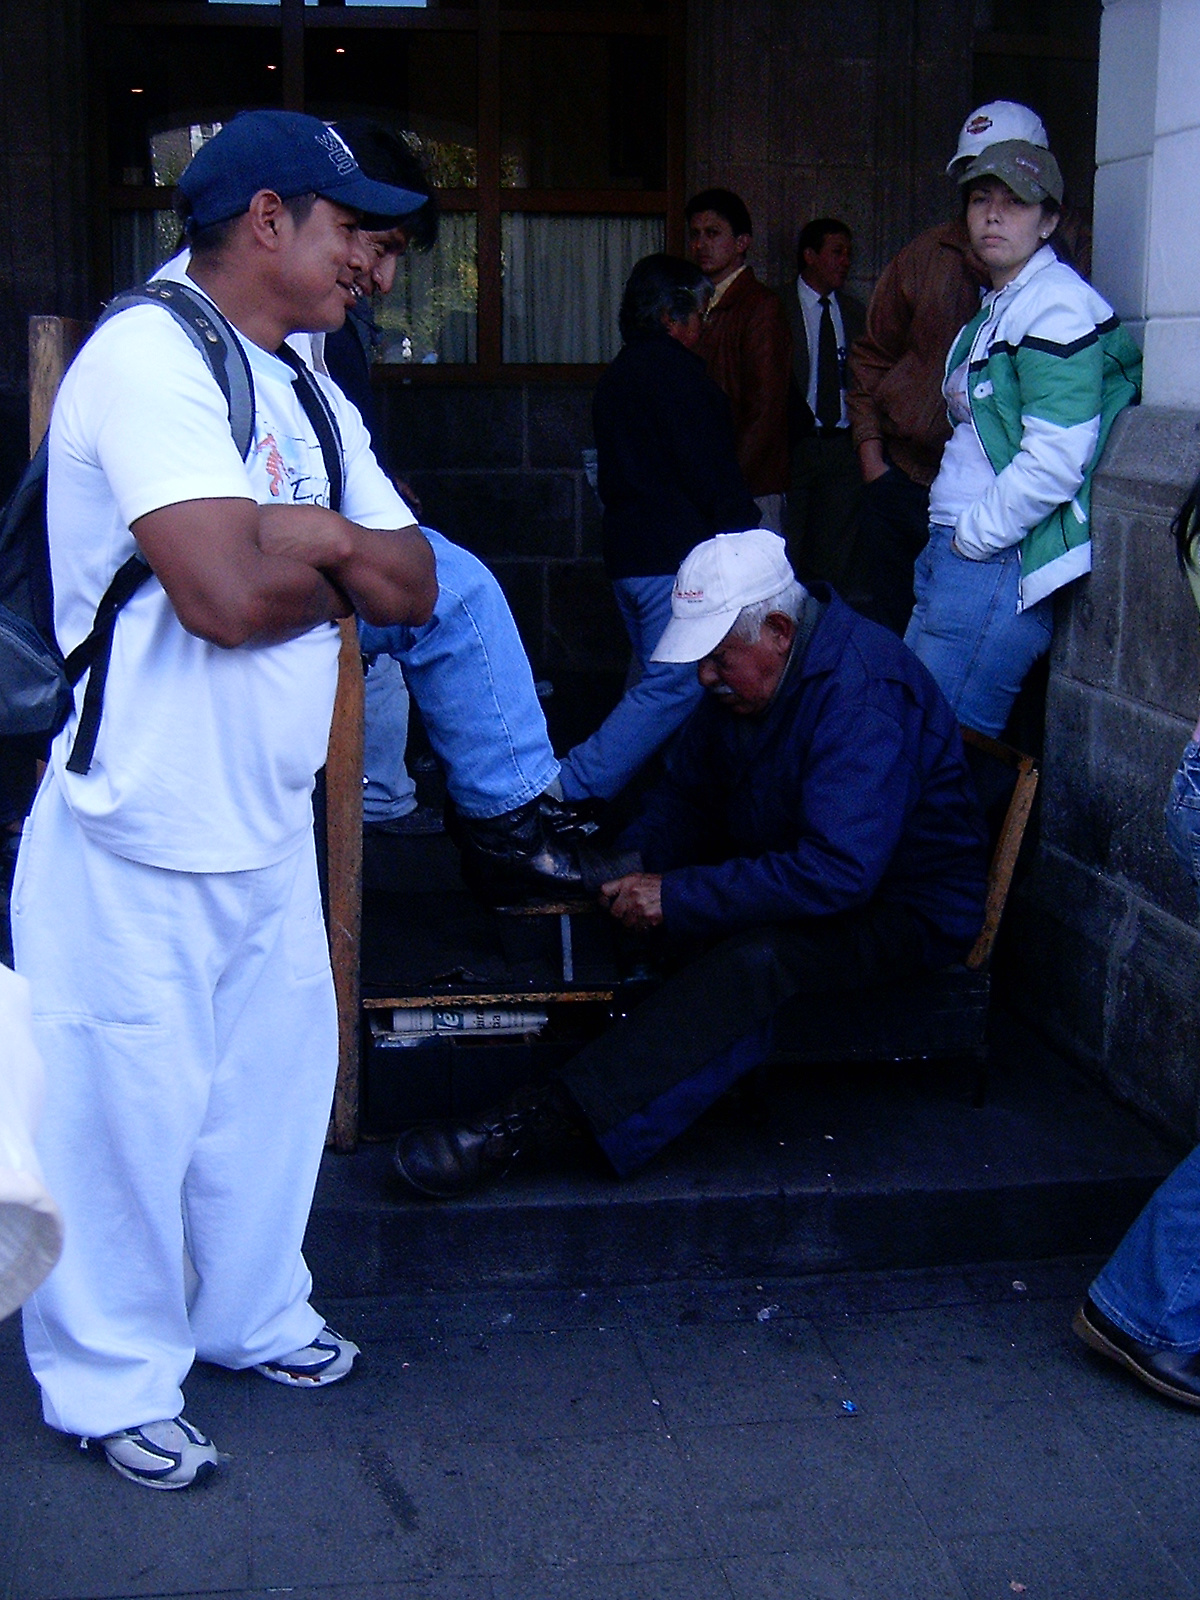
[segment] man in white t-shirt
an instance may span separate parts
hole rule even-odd
[[[47,1067],[47,1101],[38,1153],[67,1225],[63,1260],[25,1309],[25,1343],[50,1426],[99,1441],[112,1467],[148,1487],[180,1489],[215,1470],[216,1447],[184,1417],[181,1384],[195,1357],[306,1388],[344,1377],[358,1352],[309,1305],[311,1281],[300,1251],[326,1126],[336,1064],[335,1009],[313,852],[311,788],[326,751],[335,684],[339,618],[355,612],[376,625],[425,622],[437,595],[432,551],[370,450],[362,420],[331,382],[317,379],[341,433],[344,487],[340,513],[331,509],[327,464],[280,350],[289,334],[340,326],[366,253],[359,223],[401,216],[424,198],[365,178],[346,145],[319,120],[289,112],[251,112],[234,119],[196,157],[179,183],[192,255],[187,277],[232,324],[250,367],[255,397],[254,437],[244,462],[233,441],[225,402],[205,360],[170,314],[151,304],[126,311],[99,328],[64,379],[50,426],[48,517],[59,642],[69,651],[87,632],[110,575],[138,548],[154,574],[119,613],[94,759],[86,775],[66,767],[78,716],[60,733],[22,845],[12,903],[17,966],[31,981],[37,1039]]]

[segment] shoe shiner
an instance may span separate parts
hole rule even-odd
[[[668,660],[695,661],[707,697],[686,725],[663,778],[619,843],[640,851],[646,869],[604,884],[601,899],[619,923],[674,945],[674,970],[630,1015],[584,1049],[544,1089],[523,1088],[507,1105],[463,1123],[428,1124],[402,1133],[394,1153],[395,1176],[409,1189],[435,1198],[458,1195],[569,1128],[588,1130],[622,1176],[648,1159],[768,1053],[771,1014],[787,998],[883,982],[963,958],[982,924],[985,887],[985,831],[966,769],[957,723],[928,672],[893,634],[857,616],[823,585],[808,593],[793,577],[782,539],[764,529],[717,536],[693,549],[678,571],[669,622],[656,652]]]
[[[151,1488],[181,1489],[213,1472],[217,1449],[183,1414],[182,1382],[196,1358],[306,1388],[345,1377],[357,1352],[314,1311],[301,1246],[327,1123],[337,1058],[335,1005],[314,860],[311,791],[327,747],[340,639],[332,620],[355,611],[376,624],[424,623],[436,598],[432,551],[374,457],[358,414],[328,380],[307,380],[283,342],[292,333],[340,326],[366,253],[359,222],[401,216],[421,198],[365,178],[347,147],[314,117],[261,110],[237,117],[199,152],[179,182],[192,255],[187,278],[233,326],[232,354],[247,361],[256,402],[252,443],[244,461],[233,441],[226,402],[205,360],[170,314],[151,304],[124,312],[98,330],[67,373],[52,416],[49,461],[49,530],[59,641],[69,650],[85,632],[113,569],[139,548],[154,573],[119,614],[94,758],[86,775],[68,767],[77,714],[58,737],[21,846],[12,901],[17,968],[28,977],[48,1088],[38,1156],[66,1220],[63,1259],[24,1309],[26,1347],[49,1425],[97,1442],[118,1472]],[[341,437],[341,513],[331,508],[331,419]]]
[[[612,866],[589,842],[595,829],[557,799],[559,772],[524,646],[498,580],[482,561],[441,535],[426,528],[437,562],[438,596],[433,617],[424,626],[375,627],[359,624],[364,654],[375,659],[366,684],[365,766],[370,782],[364,792],[364,814],[372,831],[404,834],[439,831],[426,806],[415,808],[415,789],[402,763],[408,710],[401,700],[407,685],[446,778],[451,832],[463,855],[464,877],[485,898],[505,900],[541,890],[557,895],[596,889]],[[378,435],[368,354],[373,338],[372,302],[391,292],[401,256],[410,248],[427,249],[437,236],[436,204],[428,201],[391,227],[368,231],[369,262],[355,273],[356,300],[341,330],[312,339],[313,365],[330,373]],[[363,118],[335,124],[370,178],[428,196],[432,188],[416,154],[394,134]]]

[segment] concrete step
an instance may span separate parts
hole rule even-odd
[[[779,1069],[761,1097],[723,1102],[632,1180],[615,1181],[597,1156],[563,1157],[536,1169],[520,1169],[478,1195],[453,1203],[411,1202],[388,1190],[388,1145],[363,1145],[354,1156],[326,1155],[305,1248],[320,1296],[378,1295],[413,1288],[624,1283],[918,1267],[1109,1252],[1158,1182],[1185,1152],[1164,1141],[1010,1018],[995,1021],[989,1097],[981,1109],[970,1104],[968,1077],[951,1066],[824,1067],[797,1078],[796,1069]]]

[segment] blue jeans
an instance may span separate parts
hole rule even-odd
[[[416,807],[415,783],[408,773],[405,763],[409,709],[409,695],[398,660],[383,653],[374,659],[367,670],[365,684],[363,765],[364,769],[363,812],[364,823],[391,820],[410,814]]]
[[[1184,750],[1172,780],[1165,809],[1166,834],[1172,849],[1189,874],[1200,898],[1200,744],[1190,740]]]
[[[412,697],[420,711],[431,744],[445,770],[447,790],[456,807],[467,817],[484,818],[501,815],[544,793],[558,773],[529,663],[512,615],[494,574],[473,555],[426,527],[436,560],[439,594],[432,619],[420,628],[401,625],[382,628],[359,622],[360,639],[365,655],[393,655],[401,664]]]
[[[565,756],[561,771],[563,794],[569,800],[591,797],[609,799],[618,793],[657,749],[682,725],[703,696],[694,664],[652,663],[650,657],[670,619],[674,575],[615,579],[614,594],[632,646],[637,677],[597,731]]]
[[[1157,1190],[1092,1285],[1090,1296],[1110,1319],[1140,1343],[1156,1348],[1184,1352],[1200,1350],[1200,1147],[1189,1155]],[[1168,838],[1200,894],[1200,745],[1189,740],[1171,784],[1165,814]]]
[[[953,529],[933,524],[926,547],[917,558],[914,573],[916,604],[903,639],[933,675],[960,722],[996,738],[1002,733],[1018,691],[1033,662],[1049,648],[1053,630],[1053,601],[1048,597],[1022,612],[1017,611],[1020,574],[1020,550],[1016,546],[980,562],[968,559],[952,550]]]

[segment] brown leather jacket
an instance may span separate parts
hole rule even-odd
[[[871,439],[881,439],[891,460],[914,480],[928,486],[935,478],[950,431],[942,389],[945,360],[956,334],[979,309],[981,287],[990,287],[988,272],[971,250],[963,221],[957,220],[929,229],[903,248],[883,272],[869,304],[865,333],[852,345],[847,403],[856,447]]]
[[[786,492],[789,477],[787,407],[793,345],[783,305],[774,291],[758,282],[750,267],[746,267],[712,308],[704,324],[698,349],[713,379],[729,397],[733,414],[738,459],[751,494],[755,497]]]

